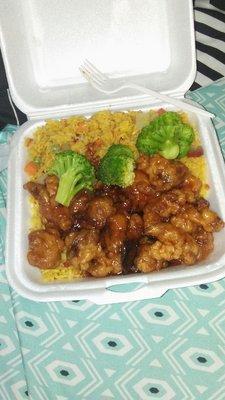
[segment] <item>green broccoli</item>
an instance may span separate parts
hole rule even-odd
[[[151,121],[151,125],[155,127],[156,128],[167,125],[175,125],[182,124],[182,120],[180,115],[177,113],[176,112],[168,111],[169,112],[165,112],[157,117],[153,120]]]
[[[94,172],[94,168],[86,158],[86,157],[71,150],[56,153],[55,159],[51,168],[49,169],[48,174],[56,175],[59,179],[59,183],[58,190],[56,196],[56,201],[61,204],[68,207],[72,198],[80,191],[83,189],[93,190],[93,186],[95,178]]]
[[[107,157],[110,156],[120,156],[129,157],[133,159],[134,158],[132,150],[127,146],[122,144],[114,144],[110,146],[107,152]]]
[[[107,185],[117,185],[122,187],[126,187],[132,184],[134,179],[134,157],[132,151],[127,146],[118,144],[119,145],[112,145],[108,150],[104,157],[101,159],[99,167],[97,172],[97,176],[100,181]]]
[[[179,115],[172,112],[168,112],[161,115],[155,119],[145,127],[141,131],[137,139],[136,145],[139,151],[139,152],[151,155],[158,153],[164,157],[164,158],[171,159],[184,157],[187,154],[194,139],[194,133],[193,129],[190,125],[182,123],[182,121]]]
[[[195,137],[194,131],[192,127],[190,125],[186,124],[182,124],[181,126],[177,127],[177,137],[179,148],[179,158],[186,156],[188,152]]]

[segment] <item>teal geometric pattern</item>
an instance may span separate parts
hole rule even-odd
[[[215,114],[215,118],[213,119],[213,123],[216,130],[217,134],[221,147],[223,154],[225,151],[225,79],[222,78],[207,87],[205,87],[197,90],[193,92],[189,92],[186,97],[191,99],[205,107],[209,111]]]
[[[225,400],[225,279],[216,282],[183,289],[170,290],[162,298],[128,303],[98,306],[86,301],[75,301],[41,303],[33,302],[20,297],[8,284],[4,269],[6,183],[7,177],[5,170],[0,175],[0,279],[0,400],[114,400],[171,400]],[[187,95],[216,114],[215,125],[222,149],[225,149],[225,79]]]

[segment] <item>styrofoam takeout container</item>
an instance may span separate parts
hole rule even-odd
[[[63,282],[43,284],[39,270],[29,265],[26,257],[28,245],[29,206],[23,184],[27,179],[23,171],[26,154],[24,139],[31,136],[37,127],[42,125],[47,118],[58,118],[76,114],[88,115],[105,108],[113,110],[146,109],[162,107],[173,109],[170,105],[155,102],[152,98],[138,94],[132,90],[109,97],[93,89],[85,82],[78,69],[84,58],[88,58],[113,79],[121,78],[182,98],[193,82],[196,71],[192,6],[192,0],[100,0],[47,0],[2,0],[0,4],[1,40],[1,47],[12,97],[17,106],[28,115],[29,121],[19,128],[15,136],[8,169],[8,181],[6,271],[10,284],[22,295],[32,300],[45,301],[79,299],[88,299],[99,304],[129,301],[161,296],[170,288],[178,288],[217,280],[225,276],[225,251],[223,243],[225,236],[225,230],[215,234],[215,250],[205,262],[191,267],[174,267],[155,273],[82,280],[67,283]],[[224,184],[225,178],[223,161],[215,132],[210,119],[190,113],[189,118],[200,132],[202,143],[208,163],[210,188],[209,199],[211,206],[225,221],[225,193]],[[139,284],[135,291],[127,291],[127,284]]]

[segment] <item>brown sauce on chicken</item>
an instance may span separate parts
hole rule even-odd
[[[55,200],[59,180],[54,176],[48,176],[43,184],[32,182],[25,183],[24,187],[38,202],[42,221],[44,228],[31,232],[28,237],[29,244],[28,255],[28,260],[30,264],[42,269],[57,267],[61,261],[62,251],[66,252],[66,260],[64,266],[73,266],[79,269],[84,276],[104,277],[110,275],[157,271],[163,268],[180,264],[193,265],[207,258],[214,248],[213,239],[213,233],[219,231],[224,227],[224,223],[216,213],[210,209],[209,202],[200,197],[201,183],[199,179],[190,174],[189,170],[180,161],[169,161],[158,155],[152,157],[140,156],[138,161],[133,184],[125,189],[114,186],[105,186],[98,182],[93,192],[83,191],[77,194],[72,200],[68,208],[58,204]]]

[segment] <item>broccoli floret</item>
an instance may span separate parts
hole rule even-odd
[[[183,157],[187,154],[194,139],[194,133],[193,129],[190,125],[182,123],[180,116],[178,114],[171,112],[166,113],[158,117],[142,129],[137,139],[136,145],[139,151],[139,152],[151,155],[158,153],[164,157],[168,159],[173,159],[179,157],[179,158]]]
[[[194,139],[194,131],[192,127],[190,125],[186,124],[182,124],[181,126],[177,127],[177,133],[179,148],[179,153],[178,157],[180,158],[186,156],[189,150]]]
[[[129,157],[133,159],[134,158],[132,150],[127,146],[122,144],[112,144],[107,151],[107,157],[110,156],[122,156]]]
[[[162,126],[169,125],[177,125],[181,123],[182,124],[181,116],[177,113],[176,112],[168,111],[169,112],[164,112],[164,113],[154,119],[151,123],[155,128],[158,128]]]
[[[172,129],[171,129],[166,126],[158,128],[157,131],[154,130],[150,124],[149,125],[143,128],[140,133],[137,139],[136,145],[139,151],[139,152],[144,153],[150,155],[152,155],[158,152],[165,142],[167,142],[167,146],[169,146],[171,139],[174,135],[174,131],[175,129],[173,126]]]
[[[56,175],[59,179],[59,184],[56,196],[56,201],[61,204],[68,207],[72,198],[80,191],[83,189],[93,190],[93,186],[95,178],[94,172],[94,168],[86,158],[86,157],[71,150],[56,153],[55,159],[51,168],[49,169],[48,174]]]
[[[104,157],[101,159],[99,167],[97,172],[97,176],[100,181],[107,185],[117,185],[122,187],[126,187],[132,184],[134,179],[134,157],[132,151],[126,145],[112,145],[108,150]]]

